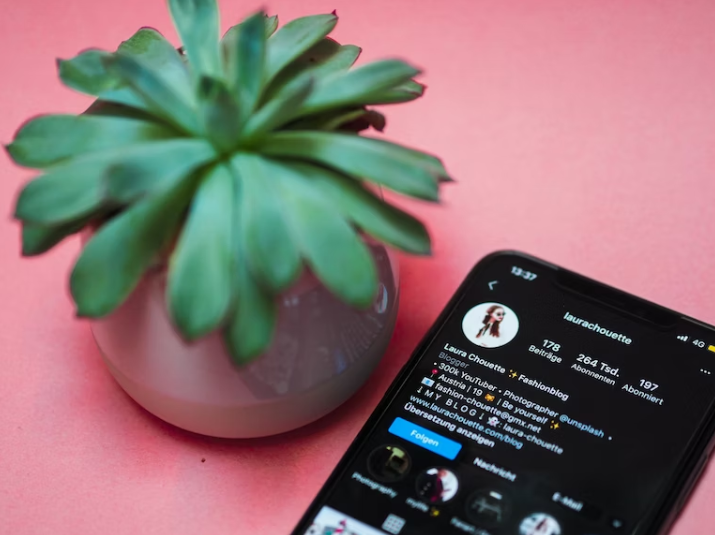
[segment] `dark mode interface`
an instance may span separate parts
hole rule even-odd
[[[498,535],[592,535],[629,533],[667,488],[690,441],[713,401],[715,340],[707,329],[682,319],[674,329],[663,331],[590,302],[556,286],[553,269],[506,255],[485,266],[476,277],[392,403],[319,509],[307,533],[311,535],[457,534]]]

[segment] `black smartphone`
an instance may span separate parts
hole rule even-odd
[[[412,356],[300,522],[293,535],[604,535],[608,534],[655,535],[667,533],[708,460],[715,431],[715,328],[528,255],[501,251],[485,258],[476,265]]]

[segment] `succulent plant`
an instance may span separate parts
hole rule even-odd
[[[353,67],[361,49],[328,38],[338,19],[335,13],[297,18],[278,29],[278,20],[259,11],[232,28],[220,39],[216,0],[169,0],[168,4],[183,45],[179,50],[154,29],[142,28],[113,52],[91,49],[57,63],[63,84],[97,99],[80,115],[43,115],[24,124],[6,150],[17,164],[43,172],[23,188],[17,200],[15,217],[21,221],[23,255],[39,255],[86,226],[95,229],[71,272],[70,288],[79,316],[96,318],[108,315],[125,301],[157,258],[168,258],[167,309],[176,328],[188,342],[220,329],[235,363],[247,363],[270,344],[276,317],[276,297],[293,284],[307,266],[330,291],[352,306],[365,307],[372,302],[377,286],[376,270],[363,235],[412,254],[430,254],[430,239],[423,224],[376,195],[374,185],[426,201],[437,201],[439,183],[449,179],[440,159],[378,138],[358,135],[365,128],[383,129],[385,117],[367,106],[411,101],[422,95],[423,87],[413,80],[419,70],[402,61],[390,59]]]

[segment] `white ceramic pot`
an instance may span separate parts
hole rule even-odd
[[[280,299],[278,324],[272,345],[266,353],[249,365],[241,368],[233,366],[218,333],[189,345],[178,336],[170,322],[165,305],[165,270],[153,269],[123,305],[108,317],[92,323],[92,330],[109,370],[125,391],[145,409],[167,422],[195,433],[226,438],[247,438],[277,434],[303,426],[327,414],[345,401],[365,382],[384,354],[393,331],[397,310],[399,289],[396,259],[383,246],[372,244],[371,248],[378,268],[380,288],[374,304],[369,310],[355,310],[336,299],[309,274],[304,275],[297,285]]]

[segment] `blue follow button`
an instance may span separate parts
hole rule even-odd
[[[461,449],[462,445],[456,442],[399,417],[394,420],[389,429],[390,433],[444,457],[450,460],[454,460]]]

